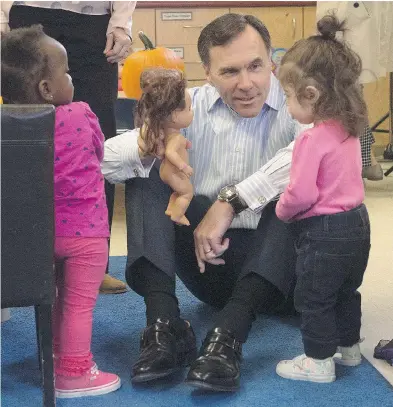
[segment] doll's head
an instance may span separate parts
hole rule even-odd
[[[191,124],[193,117],[193,113],[191,107],[191,99],[186,89],[186,81],[181,71],[173,69],[155,68],[151,68],[144,71],[141,76],[140,84],[143,92],[137,106],[136,125],[143,129],[143,136],[146,147],[146,152],[155,154],[157,139],[164,134],[166,129],[179,130],[187,127]]]

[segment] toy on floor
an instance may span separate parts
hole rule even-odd
[[[391,340],[380,340],[377,346],[375,347],[374,352],[374,358],[379,359],[385,360],[388,363],[393,366],[393,339]]]

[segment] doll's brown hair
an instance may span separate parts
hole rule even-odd
[[[362,65],[360,57],[343,41],[338,39],[336,33],[345,31],[345,21],[340,22],[334,14],[330,14],[318,21],[317,26],[319,34],[299,41],[284,55],[279,72],[279,79],[284,89],[288,86],[294,89],[299,103],[306,97],[306,86],[315,86],[321,94],[314,106],[314,112],[317,117],[322,120],[334,119],[340,121],[351,136],[359,137],[362,133],[367,122],[367,108],[363,96],[359,78],[362,71]]]
[[[143,93],[138,103],[136,113],[136,124],[140,129],[146,147],[144,153],[155,155],[157,147],[157,141],[162,130],[162,124],[176,109],[184,109],[186,104],[185,99],[186,80],[182,72],[175,69],[151,68],[146,70],[141,74],[140,85]]]

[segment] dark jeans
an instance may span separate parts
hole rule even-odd
[[[357,290],[362,283],[364,273],[366,269],[370,250],[370,224],[366,207],[362,205],[352,210],[332,215],[317,216],[301,220],[292,225],[297,235],[296,250],[298,255],[296,268],[297,280],[295,291],[295,307],[301,314],[302,321],[301,329],[306,356],[321,359],[333,356],[336,351],[337,346],[352,346],[360,340],[361,314],[361,296]]]
[[[70,72],[75,89],[74,101],[83,101],[89,104],[92,110],[97,116],[106,139],[116,136],[115,106],[117,97],[118,85],[118,65],[108,63],[103,53],[106,43],[106,32],[109,21],[111,15],[85,15],[57,9],[51,9],[23,6],[13,6],[10,11],[9,24],[11,29],[30,26],[36,24],[41,24],[46,34],[60,42],[67,49]],[[115,186],[105,181],[105,186],[110,228],[112,223],[114,203]]]

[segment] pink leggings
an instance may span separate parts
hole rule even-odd
[[[92,355],[90,351],[91,345],[93,311],[96,304],[99,288],[104,276],[108,259],[108,238],[56,237],[55,246],[56,282],[57,292],[55,304],[53,310],[53,338],[56,374],[71,376],[77,376],[81,375],[92,367]]]

